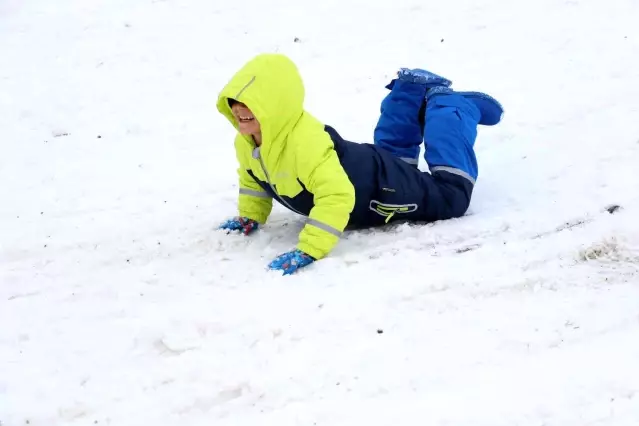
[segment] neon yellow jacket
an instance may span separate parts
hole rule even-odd
[[[239,214],[262,223],[266,222],[272,207],[272,198],[264,187],[272,189],[276,199],[289,208],[308,191],[312,194],[313,201],[308,220],[300,234],[298,248],[317,259],[324,257],[333,249],[347,224],[355,203],[355,190],[339,161],[331,139],[324,129],[324,125],[304,110],[304,86],[297,68],[291,60],[280,54],[262,54],[254,58],[236,73],[220,93],[217,104],[218,110],[237,128],[227,99],[232,98],[247,105],[261,125],[262,143],[258,150],[250,137],[238,134],[235,140],[240,187],[239,204]],[[261,186],[255,179],[262,181]]]

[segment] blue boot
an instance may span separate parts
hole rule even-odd
[[[436,87],[449,87],[453,82],[427,70],[415,68],[417,69],[400,68],[400,69],[397,73],[397,79],[408,82],[422,85],[427,90]],[[396,80],[392,80],[385,88],[392,89]]]
[[[472,102],[479,109],[481,116],[479,122],[480,125],[492,126],[498,124],[503,117],[504,111],[502,105],[494,98],[486,94],[479,92],[458,92],[446,86],[436,86],[429,89],[426,94],[426,99],[428,100],[434,96],[455,93],[462,96]]]
[[[426,70],[416,68],[416,69],[401,68],[398,72],[398,77],[399,79],[425,85],[429,90],[431,87],[442,86],[449,87],[452,83],[452,81]]]

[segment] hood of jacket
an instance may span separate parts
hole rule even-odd
[[[275,160],[285,147],[287,137],[305,111],[303,108],[305,92],[301,76],[295,64],[287,56],[280,54],[260,54],[248,62],[235,74],[221,91],[218,98],[217,105],[219,112],[225,116],[237,130],[238,126],[228,102],[229,97],[245,104],[259,121],[262,135],[262,142],[260,151],[263,158]],[[247,143],[253,144],[251,137],[246,136]]]

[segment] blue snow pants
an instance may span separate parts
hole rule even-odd
[[[397,80],[381,105],[381,114],[374,132],[374,144],[360,144],[344,140],[332,127],[326,126],[326,130],[333,140],[341,163],[355,188],[356,201],[348,228],[356,228],[382,225],[396,220],[425,221],[429,222],[463,216],[467,212],[478,171],[477,162],[473,147],[475,142],[480,112],[474,104],[462,96],[453,92],[435,95],[426,101],[426,89],[421,84]],[[425,144],[425,159],[431,172],[422,172],[416,167],[422,140]]]

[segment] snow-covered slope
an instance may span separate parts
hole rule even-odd
[[[0,1],[0,425],[420,425],[631,426],[639,423],[639,77],[639,3],[633,0],[423,2],[415,0],[284,1],[128,0]],[[225,217],[234,215],[237,190],[231,126],[215,111],[215,96],[234,71],[253,55],[266,51],[287,53],[298,63],[307,86],[307,109],[351,139],[370,143],[385,85],[399,66],[424,67],[449,77],[457,89],[485,91],[498,98],[508,111],[499,127],[481,129],[477,145],[481,173],[470,210],[465,218],[427,225],[401,225],[347,234],[333,254],[292,278],[265,271],[267,261],[294,246],[303,219],[277,207],[269,224],[255,237],[228,236],[214,229]]]

